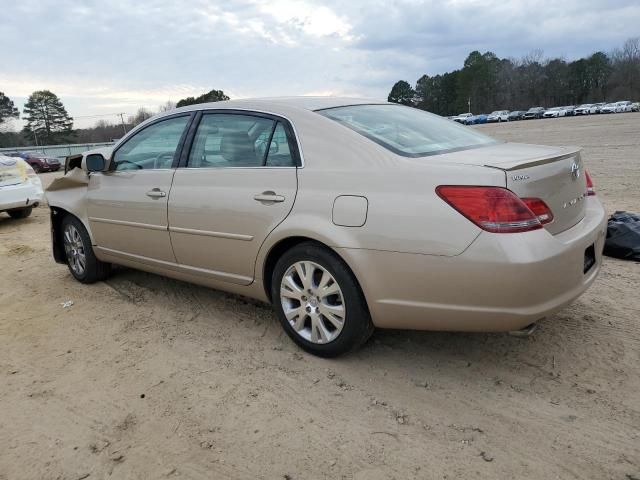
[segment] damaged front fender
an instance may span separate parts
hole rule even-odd
[[[56,262],[61,263],[66,263],[66,256],[64,250],[61,233],[61,223],[65,215],[72,215],[78,218],[85,226],[93,243],[93,239],[88,224],[88,218],[86,210],[86,195],[89,182],[89,174],[80,168],[73,168],[62,177],[54,180],[45,191],[45,196],[50,208],[51,230],[51,236],[53,255]]]

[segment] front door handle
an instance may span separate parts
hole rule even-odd
[[[258,194],[253,197],[255,201],[272,203],[279,202],[284,202],[285,198],[284,196],[278,195],[272,191],[266,191]]]
[[[145,193],[147,194],[146,195],[152,198],[159,198],[166,197],[166,192],[162,191],[158,188],[155,188]]]

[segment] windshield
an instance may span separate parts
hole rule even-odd
[[[346,126],[393,152],[403,156],[414,157],[426,156],[488,145],[498,143],[493,138],[486,136],[468,127],[464,127],[441,117],[418,109],[397,105],[357,105],[318,110],[317,112]]]

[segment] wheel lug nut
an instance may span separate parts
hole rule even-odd
[[[306,307],[306,310],[309,314],[311,311],[311,307]]]

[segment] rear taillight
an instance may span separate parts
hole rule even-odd
[[[592,179],[587,170],[585,170],[586,186],[586,195],[589,196],[594,196],[596,195]]]
[[[34,169],[29,165],[25,163],[25,170],[28,177],[33,177],[37,178],[37,175]]]
[[[438,186],[435,191],[440,197],[460,213],[484,230],[495,233],[507,233],[524,232],[542,228],[542,224],[537,215],[518,197],[508,189],[500,187],[472,186]]]
[[[525,204],[536,216],[542,225],[552,222],[554,217],[552,212],[545,202],[538,198],[522,198],[522,200]]]

